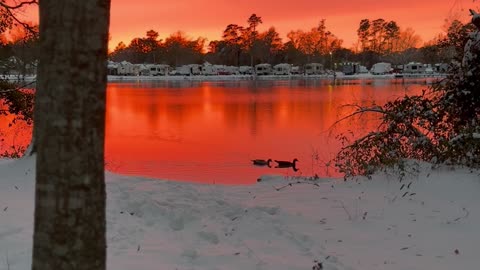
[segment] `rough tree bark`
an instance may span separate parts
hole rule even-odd
[[[40,18],[40,36],[41,50],[39,63],[35,109],[35,141],[37,149],[35,215],[32,270],[106,269],[106,219],[105,214],[106,200],[104,176],[104,159],[106,64],[110,5],[110,0],[39,0]]]

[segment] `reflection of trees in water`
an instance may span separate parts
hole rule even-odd
[[[339,85],[332,85],[330,80],[257,81],[209,82],[148,82],[129,84],[109,84],[107,111],[107,167],[126,173],[149,174],[160,177],[175,175],[166,164],[176,164],[184,171],[185,162],[201,164],[201,171],[195,175],[199,178],[208,178],[214,169],[203,163],[206,159],[221,160],[226,159],[237,167],[238,177],[247,177],[251,172],[242,170],[242,160],[266,156],[288,160],[295,156],[303,162],[299,164],[304,173],[323,175],[333,172],[333,166],[327,162],[341,146],[334,136],[329,136],[329,128],[341,116],[349,112],[348,108],[339,109],[344,104],[369,104],[373,101],[380,104],[396,96],[402,96],[407,92],[420,91],[423,86],[414,83],[405,90],[406,85],[392,80],[379,81],[349,80],[339,81]],[[338,132],[354,129],[356,133],[374,127],[377,119],[363,118],[336,127]],[[144,160],[156,164],[145,169]],[[157,153],[168,152],[168,159]]]
[[[32,133],[32,126],[28,124],[22,120],[17,120],[13,123],[11,123],[12,115],[4,116],[0,117],[0,156],[9,157],[18,157],[22,156],[29,144],[31,139]]]

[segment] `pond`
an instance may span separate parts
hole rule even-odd
[[[307,176],[334,177],[341,176],[329,162],[342,145],[334,135],[351,130],[356,135],[376,127],[378,116],[363,117],[331,127],[338,119],[352,111],[346,104],[380,104],[404,95],[421,91],[430,80],[384,80],[357,80],[337,81],[334,86],[330,80],[246,81],[204,82],[179,81],[173,82],[159,82],[109,83],[108,90],[106,156],[109,168],[117,173],[217,184],[252,184],[263,174],[279,174],[289,177],[301,175]],[[272,168],[252,166],[251,159],[297,160],[298,170],[275,168],[276,163],[272,162]]]
[[[344,105],[350,104],[369,105],[374,103],[379,105],[409,93],[418,93],[434,79],[415,79],[337,80],[334,85],[331,80],[233,81],[201,82],[184,81],[110,82],[107,89],[106,137],[106,153],[107,169],[117,173],[173,180],[220,184],[253,184],[263,174],[278,174],[288,177],[300,176],[341,177],[330,162],[341,146],[335,136],[342,132],[352,132],[357,136],[378,126],[378,116],[371,115],[334,125],[337,120],[351,112],[352,108]],[[21,123],[9,128],[5,116],[0,120],[1,152],[12,145],[27,145],[31,136],[31,128]],[[252,166],[251,159],[297,160],[298,172],[288,168],[275,168],[276,163],[272,162],[272,168]]]

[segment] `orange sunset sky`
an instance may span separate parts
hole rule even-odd
[[[367,18],[372,19],[382,18],[396,21],[401,28],[412,27],[426,42],[442,31],[442,27],[446,18],[461,14],[467,14],[468,8],[478,7],[480,3],[469,0],[321,0],[190,0],[111,0],[111,35],[110,48],[113,49],[121,40],[128,45],[132,38],[145,36],[146,31],[152,29],[159,32],[161,39],[176,31],[180,30],[195,38],[199,36],[206,37],[209,41],[219,39],[226,26],[231,23],[246,25],[247,18],[253,13],[261,16],[264,22],[258,30],[265,30],[271,26],[275,26],[285,41],[287,31],[300,29],[307,30],[317,25],[321,18],[326,18],[327,28],[344,41],[343,47],[350,47],[357,39],[356,30],[361,19]]]

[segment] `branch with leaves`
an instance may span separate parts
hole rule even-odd
[[[2,20],[9,20],[21,26],[25,29],[31,34],[36,37],[38,35],[38,31],[37,27],[30,25],[30,24],[19,19],[17,15],[19,11],[22,11],[25,7],[34,5],[38,5],[38,0],[24,1],[16,1],[12,4],[7,4],[4,0],[0,0],[0,9],[2,14],[5,18]]]
[[[461,164],[471,166],[480,166],[480,143],[474,142],[472,134],[479,129],[478,125],[470,126],[461,123],[479,123],[479,114],[463,115],[458,113],[466,111],[469,107],[476,108],[475,99],[464,100],[459,111],[458,103],[453,103],[447,94],[459,88],[457,84],[448,83],[453,77],[435,85],[428,91],[423,91],[420,95],[405,96],[382,106],[365,107],[358,105],[347,105],[343,107],[354,107],[353,112],[337,121],[334,126],[348,119],[373,113],[380,115],[380,123],[377,129],[369,132],[363,136],[355,138],[354,133],[350,135],[343,133],[336,137],[342,142],[343,146],[333,161],[346,178],[357,175],[370,175],[379,169],[394,168],[399,168],[401,174],[406,172],[406,161],[411,159],[437,163]],[[461,142],[452,141],[452,138],[458,138]],[[463,133],[468,136],[458,136]],[[471,93],[475,93],[472,88]]]
[[[30,1],[21,1],[13,5],[9,5],[4,2],[6,1],[0,1],[0,7],[11,10],[14,10],[19,9],[25,6],[30,5],[34,5],[32,4],[38,5],[38,1],[34,0]]]

